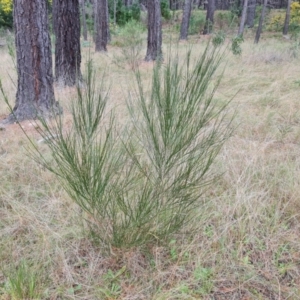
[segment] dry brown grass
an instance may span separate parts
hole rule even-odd
[[[12,125],[0,132],[0,171],[1,175],[0,200],[0,299],[10,299],[6,275],[9,270],[15,270],[20,260],[27,260],[29,267],[28,276],[35,272],[39,275],[38,288],[42,299],[156,299],[300,299],[300,170],[299,145],[300,141],[299,84],[300,64],[290,51],[293,42],[275,39],[263,40],[258,46],[254,46],[251,39],[243,44],[243,55],[237,58],[227,51],[224,60],[227,65],[223,80],[216,96],[222,102],[233,97],[231,105],[237,112],[235,120],[236,130],[219,155],[214,167],[223,171],[224,175],[208,192],[193,223],[165,246],[154,245],[147,250],[133,249],[125,253],[113,248],[109,256],[89,240],[81,224],[80,211],[67,196],[56,179],[38,166],[28,157],[25,148],[27,142],[17,125]],[[118,122],[125,124],[127,116],[125,103],[128,90],[133,84],[133,77],[129,70],[122,70],[110,62],[112,55],[118,48],[110,46],[108,55],[95,53],[85,49],[84,61],[91,57],[97,70],[107,70],[107,78],[111,84],[111,94],[109,108],[115,108]],[[0,62],[2,83],[13,104],[15,93],[13,82],[17,78],[7,51],[1,50]],[[77,92],[73,89],[56,89],[56,96],[64,107],[68,122],[68,105]],[[140,67],[145,84],[149,84],[152,64],[141,63]],[[206,44],[203,39],[193,40],[194,54],[200,53]],[[38,139],[31,122],[23,122],[23,126],[33,139]],[[178,44],[179,53],[185,53],[186,43]],[[8,111],[2,103],[0,114],[5,115]]]

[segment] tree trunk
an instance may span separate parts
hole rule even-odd
[[[107,0],[106,10],[107,26],[107,42],[108,44],[111,40],[110,30],[109,21],[109,17],[110,19],[109,15],[109,11],[108,2]]]
[[[258,43],[260,38],[261,33],[264,20],[265,16],[266,8],[268,0],[264,0],[263,6],[259,22],[259,26],[258,26],[255,38],[254,43]]]
[[[182,21],[181,25],[180,36],[179,40],[187,40],[188,34],[188,32],[190,20],[192,5],[192,0],[185,0],[185,2]]]
[[[215,5],[216,8],[214,9],[219,10],[228,10],[229,8],[229,4],[230,0],[216,0]]]
[[[114,26],[116,26],[116,14],[117,4],[117,0],[113,0],[113,12]]]
[[[145,59],[145,61],[153,61],[157,60],[162,59],[162,32],[161,13],[160,0],[148,0],[147,6],[148,10],[148,30],[147,49],[147,53]]]
[[[56,5],[56,1],[58,0],[52,0],[52,24],[51,22],[52,26],[52,34],[55,34],[56,30],[56,20],[57,18],[55,14],[56,13],[55,9]]]
[[[242,36],[244,31],[244,27],[246,19],[248,6],[248,0],[244,0],[243,11],[242,10],[242,15],[239,28],[238,33],[238,35]]]
[[[98,18],[97,8],[98,0],[93,0],[93,17],[94,23],[93,30],[94,28],[93,35],[93,39],[94,43],[96,43],[97,29],[98,23],[97,16]]]
[[[81,61],[80,38],[80,17],[79,0],[55,0],[55,7],[52,8],[55,10],[55,24],[56,22],[55,31],[56,40],[55,49],[55,81],[62,85],[73,86],[81,80],[81,74],[80,67]]]
[[[222,4],[221,9],[224,10],[229,10],[230,6],[230,1],[228,0],[222,0]]]
[[[96,52],[105,51],[106,53],[107,49],[107,43],[109,38],[108,33],[109,35],[109,23],[107,10],[108,4],[107,0],[95,0],[95,2],[97,2],[95,14],[96,33],[95,40],[96,47],[95,50]]]
[[[249,0],[248,3],[249,3],[247,13],[246,26],[247,24],[248,28],[253,28],[254,26],[255,15],[256,9],[256,2],[258,1],[254,0]]]
[[[214,21],[215,3],[215,0],[208,0],[207,7],[206,21],[205,26],[203,32],[203,34],[208,34],[212,32],[213,25]]]
[[[287,35],[288,33],[290,18],[290,12],[291,4],[291,0],[288,0],[286,12],[285,23],[284,21],[283,35]]]
[[[81,5],[82,17],[83,33],[83,37],[86,42],[87,40],[87,31],[86,16],[85,4],[85,0],[81,0]]]
[[[194,0],[193,3],[193,9],[199,9],[199,8],[201,4],[201,0]]]
[[[129,7],[132,5],[132,0],[124,0],[124,6]]]
[[[39,116],[48,117],[61,112],[59,105],[55,100],[53,86],[52,60],[51,49],[46,1],[34,0],[14,0],[14,21],[17,67],[18,79],[16,101],[13,112],[5,121],[7,123],[29,119],[34,119]]]

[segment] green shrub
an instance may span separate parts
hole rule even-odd
[[[32,266],[28,265],[30,264],[23,259],[18,266],[12,266],[11,270],[7,271],[4,271],[7,280],[5,284],[5,290],[11,298],[9,299],[26,299],[30,300],[36,299],[40,299],[41,295],[39,288],[39,276],[36,270],[34,270]]]
[[[7,9],[7,7],[3,7],[3,6],[0,2],[0,27],[5,27],[12,28],[13,26],[13,16],[12,9]]]
[[[204,12],[199,10],[194,10],[196,11],[192,11],[190,19],[189,30],[189,35],[199,34],[203,28],[205,24],[205,16]]]
[[[134,20],[131,20],[124,26],[120,28],[116,33],[116,37],[112,45],[116,45],[121,47],[121,55],[114,55],[113,62],[119,66],[124,67],[124,64],[129,64],[129,65],[133,71],[137,68],[142,57],[141,54],[144,40],[143,33],[145,31],[145,27],[141,23]]]
[[[162,65],[158,64],[153,70],[151,92],[144,91],[140,73],[136,71],[137,91],[128,101],[128,109],[131,123],[124,126],[122,132],[117,131],[114,114],[106,111],[108,96],[107,88],[102,83],[100,93],[96,93],[95,79],[89,63],[85,89],[78,89],[78,96],[72,103],[71,111],[73,124],[71,128],[64,128],[62,116],[58,116],[53,120],[40,120],[42,124],[36,128],[52,153],[52,157],[49,161],[34,143],[34,158],[58,177],[62,185],[69,195],[80,207],[93,237],[107,246],[126,248],[151,244],[167,240],[193,218],[196,211],[201,208],[202,198],[209,184],[215,183],[216,176],[210,168],[222,145],[230,135],[229,120],[224,121],[226,105],[221,105],[214,98],[214,93],[219,82],[218,78],[211,81],[220,63],[220,55],[215,48],[208,47],[196,60],[192,60],[190,51],[184,61],[180,61],[178,57],[170,58]]]
[[[240,17],[242,12],[242,4],[240,0],[234,0],[233,3],[230,8],[230,12],[233,18],[234,17]]]
[[[224,44],[226,36],[224,32],[222,31],[220,31],[218,32],[213,35],[212,42],[215,47],[219,46],[223,44]]]
[[[229,11],[216,11],[214,17],[214,24],[219,30],[223,30],[228,29],[232,27],[237,25],[238,21],[238,17],[234,14],[233,14]]]
[[[172,15],[171,16],[171,11],[169,5],[169,1],[167,0],[163,0],[159,3],[161,3],[161,14],[164,19],[169,20],[171,19]]]
[[[242,36],[240,35],[237,36],[232,39],[232,43],[231,48],[233,54],[236,55],[241,55],[242,51],[241,45],[243,41],[244,41]]]
[[[134,20],[139,21],[140,19],[141,12],[139,4],[136,2],[132,4],[132,5],[128,7],[124,5],[122,0],[118,0],[117,2],[116,9],[116,20],[117,24],[122,26],[126,24],[128,22],[132,20]],[[113,1],[109,1],[109,11],[111,19],[115,18],[114,17],[114,3]]]
[[[299,35],[300,29],[300,3],[298,2],[293,2],[291,5],[291,16],[289,30],[292,34],[294,36],[295,36]]]

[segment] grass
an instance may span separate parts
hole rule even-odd
[[[22,276],[18,268],[23,262],[34,280],[38,276],[35,287],[40,299],[282,299],[300,299],[300,173],[299,144],[300,140],[299,79],[300,65],[291,51],[294,42],[272,38],[264,38],[254,48],[252,36],[248,38],[246,33],[241,56],[235,57],[227,49],[225,60],[226,70],[215,96],[220,105],[233,98],[229,108],[238,111],[235,120],[236,130],[219,154],[213,168],[223,172],[223,177],[206,192],[205,199],[192,223],[184,227],[185,234],[178,234],[164,245],[154,245],[142,251],[138,248],[122,251],[112,248],[112,255],[105,255],[101,248],[88,239],[79,218],[81,212],[65,193],[60,184],[53,176],[35,163],[26,154],[27,142],[17,125],[12,125],[0,132],[0,172],[1,176],[0,197],[0,299],[13,299],[12,289],[18,291],[11,282],[17,283],[24,291],[28,291],[28,284],[22,285]],[[94,53],[85,47],[83,55],[86,59],[91,56],[98,71],[107,68],[107,78],[111,83],[110,102],[107,109],[114,107],[120,128],[130,117],[125,113],[126,104],[124,98],[132,81],[132,74],[111,63],[113,56],[120,49],[111,46],[107,55]],[[14,68],[6,51],[1,49],[0,62],[3,85],[13,103],[15,94],[13,82],[15,78]],[[65,125],[70,126],[68,106],[75,94],[76,90],[57,88],[55,92],[65,109]],[[151,80],[152,64],[141,63],[140,68],[142,82],[147,86]],[[35,142],[40,139],[31,123],[23,121],[22,125]],[[193,53],[199,53],[205,48],[205,42],[193,41]],[[179,56],[186,52],[186,44],[178,44]],[[0,115],[8,114],[3,104],[0,108]],[[47,148],[42,142],[38,147],[47,154]]]

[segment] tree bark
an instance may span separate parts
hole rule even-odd
[[[107,29],[106,27],[107,33],[106,32],[107,36],[107,42],[108,44],[111,40],[110,30],[109,21],[110,20],[109,13],[108,0],[107,0],[106,11],[107,25]]]
[[[98,17],[97,8],[98,0],[93,0],[93,5],[92,3],[93,9],[93,16],[94,24],[93,39],[94,43],[96,43],[96,39],[97,33],[98,22],[97,17]]]
[[[264,20],[265,16],[266,8],[268,0],[264,0],[263,6],[259,22],[259,26],[258,26],[255,38],[254,43],[258,43],[260,38],[261,33]]]
[[[80,38],[80,17],[79,0],[55,0],[55,7],[52,8],[55,12],[55,24],[56,22],[55,31],[56,40],[55,49],[55,81],[64,86],[72,86],[78,83],[81,79],[81,74],[80,67],[81,61]]]
[[[242,10],[242,15],[239,28],[238,33],[238,35],[242,36],[244,31],[244,27],[246,19],[248,6],[248,0],[244,0],[243,11]]]
[[[288,33],[289,26],[290,20],[290,12],[291,4],[291,0],[288,0],[287,6],[285,19],[283,31],[283,35],[287,35]]]
[[[249,4],[248,6],[247,15],[246,24],[248,27],[249,28],[253,28],[254,26],[255,15],[256,9],[256,0],[249,0],[248,3]]]
[[[83,35],[84,41],[87,41],[87,28],[86,17],[85,0],[81,0],[81,1],[80,5],[81,3],[82,19]]]
[[[158,0],[148,0],[147,6],[148,10],[148,30],[147,49],[147,53],[145,59],[145,61],[153,61],[162,59],[162,33],[161,12],[160,1]]]
[[[53,86],[52,60],[47,9],[46,1],[34,0],[14,0],[14,21],[17,67],[18,79],[16,101],[13,112],[4,122],[11,123],[17,120],[20,121],[28,119],[34,119],[40,116],[45,117],[49,117],[62,111],[55,100]]]
[[[108,4],[107,0],[95,0],[96,4],[95,18],[96,30],[95,43],[96,45],[95,50],[96,52],[107,51],[107,44],[109,37],[109,32],[108,27],[109,29],[108,10]]]
[[[230,6],[230,2],[233,2],[229,0],[216,0],[216,1],[215,5],[217,10],[228,10]]]
[[[55,9],[54,9],[56,6],[56,0],[52,0],[52,24],[51,22],[52,28],[52,32],[50,33],[55,34],[56,28],[55,29],[56,25],[56,21],[55,23],[56,18],[55,13]]]
[[[205,26],[203,32],[203,34],[208,34],[212,32],[214,20],[215,4],[215,0],[208,0],[207,7],[206,21]]]
[[[193,3],[193,9],[199,9],[201,4],[201,0],[194,0]]]
[[[192,0],[185,0],[185,2],[182,21],[181,25],[180,36],[179,40],[187,40],[188,34],[188,32],[190,20],[192,5]]]

